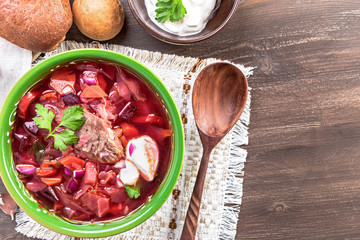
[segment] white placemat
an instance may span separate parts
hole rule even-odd
[[[15,45],[0,37],[0,107],[5,99],[5,98],[12,87],[15,84],[16,80],[20,78],[24,73],[30,69],[31,65],[32,56],[32,52],[28,50],[19,47]]]
[[[102,45],[98,43],[83,44],[70,41],[65,41],[54,51],[45,55],[44,59],[61,52],[73,49],[84,48],[101,48],[108,49],[125,54],[143,63],[159,76],[166,86],[173,97],[179,109],[184,126],[185,138],[185,155],[183,167],[179,180],[172,194],[163,206],[149,219],[135,228],[124,233],[102,239],[110,240],[121,239],[178,239],[181,233],[189,202],[196,177],[202,152],[202,147],[193,116],[191,104],[192,87],[197,75],[206,66],[220,59],[201,59],[171,55],[114,45]],[[203,195],[197,232],[197,239],[234,239],[242,197],[243,169],[247,152],[239,146],[248,144],[248,126],[250,118],[250,87],[249,96],[245,110],[235,127],[221,142],[213,151],[210,160]],[[66,240],[74,238],[56,233],[38,224],[27,216],[24,212],[20,211],[15,217],[18,224],[16,230],[30,237],[45,239],[61,239]],[[237,65],[247,77],[251,76],[253,68]],[[13,83],[18,78],[12,78]]]

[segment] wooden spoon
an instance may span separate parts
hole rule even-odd
[[[238,120],[245,107],[248,93],[248,86],[247,81],[243,73],[234,65],[221,62],[212,64],[204,68],[198,76],[194,85],[192,102],[194,115],[197,127],[199,132],[203,147],[203,153],[198,174],[196,180],[185,221],[181,239],[184,240],[194,239],[196,234],[197,224],[204,182],[210,155],[212,150],[230,130]]]

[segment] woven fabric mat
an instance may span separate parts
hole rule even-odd
[[[180,112],[184,127],[185,139],[185,153],[183,167],[177,185],[166,202],[155,214],[142,224],[131,230],[124,233],[102,239],[106,240],[125,239],[176,239],[180,236],[197,173],[202,153],[202,147],[193,116],[191,95],[194,82],[199,72],[206,66],[214,62],[223,60],[213,59],[201,59],[171,55],[125,47],[117,45],[102,45],[96,42],[87,44],[83,44],[70,41],[65,41],[53,52],[47,53],[43,59],[68,50],[83,48],[100,48],[112,50],[129,56],[143,63],[159,76],[173,97]],[[247,152],[239,147],[248,144],[248,126],[250,118],[250,87],[249,96],[244,112],[234,128],[213,151],[210,159],[203,193],[196,239],[235,239],[238,216],[242,197],[243,169]],[[50,239],[69,240],[73,238],[52,231],[38,224],[20,210],[16,215],[17,231],[29,237],[44,239]],[[251,76],[253,68],[237,65],[247,77]]]
[[[30,65],[32,56],[31,51],[21,48],[15,45],[0,37],[0,110],[3,103],[8,93],[15,83],[24,73],[30,69]]]

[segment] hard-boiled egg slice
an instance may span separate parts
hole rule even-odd
[[[147,136],[143,136],[141,137],[130,140],[127,146],[126,153],[127,159],[134,163],[139,170],[142,177],[147,181],[153,181],[157,169],[159,158],[159,150],[157,145],[155,141],[151,137]]]
[[[139,172],[136,166],[131,162],[127,160],[125,160],[125,165],[126,167],[121,169],[120,172],[120,179],[124,185],[135,185],[138,180],[139,176]]]

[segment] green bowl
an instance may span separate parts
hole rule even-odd
[[[104,237],[120,233],[135,227],[146,220],[159,209],[170,195],[176,183],[180,173],[183,159],[184,149],[184,140],[183,129],[179,113],[175,104],[170,94],[157,76],[142,64],[133,59],[121,54],[111,51],[96,49],[80,49],[59,54],[48,59],[40,63],[27,72],[15,85],[6,99],[1,111],[0,118],[0,171],[1,177],[8,191],[18,205],[33,219],[42,225],[52,230],[66,235],[78,237]],[[55,215],[51,214],[37,203],[26,190],[22,182],[18,179],[13,160],[10,135],[16,114],[17,105],[23,95],[34,86],[37,82],[50,73],[51,70],[77,60],[93,60],[104,61],[121,65],[126,68],[135,73],[142,79],[160,96],[169,114],[173,132],[173,148],[169,168],[163,181],[154,195],[145,205],[128,216],[114,221],[103,223],[88,223],[80,224],[67,221],[62,218]]]

